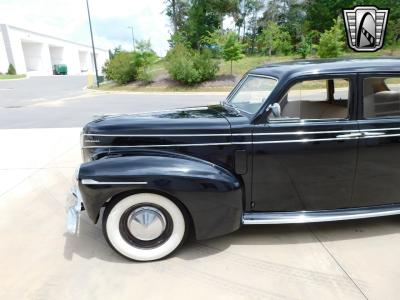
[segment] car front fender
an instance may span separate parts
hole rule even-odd
[[[140,192],[154,192],[168,196],[173,200],[178,201],[186,208],[192,219],[197,239],[209,238],[232,232],[240,227],[243,208],[243,194],[241,182],[233,173],[217,165],[198,159],[181,155],[172,156],[164,155],[137,155],[102,159],[82,164],[79,171],[79,186],[86,211],[91,219],[96,222],[99,216],[100,210],[109,200],[117,196]]]

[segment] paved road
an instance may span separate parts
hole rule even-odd
[[[84,93],[84,89],[87,81],[86,76],[40,76],[36,77],[31,77],[27,79],[15,80],[0,80],[0,107],[16,107],[34,104],[54,99],[76,96]]]
[[[6,129],[17,128],[45,128],[80,127],[92,120],[94,115],[143,112],[217,103],[224,99],[227,93],[205,93],[201,94],[183,93],[168,93],[164,94],[148,93],[116,93],[94,92],[90,90],[83,90],[86,80],[83,76],[69,77],[43,77],[24,80],[0,82],[0,128]]]

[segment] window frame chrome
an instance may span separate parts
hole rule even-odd
[[[276,77],[268,75],[257,74],[251,73],[247,73],[239,82],[232,91],[227,97],[224,103],[246,114],[247,116],[252,117],[256,116],[260,110],[260,108],[264,106],[269,100],[271,95],[276,89],[277,88],[280,81],[278,77]],[[276,85],[275,86],[271,91],[267,98],[260,104],[260,106],[256,112],[252,113],[240,108],[235,105],[231,103],[232,99],[236,96],[240,89],[247,80],[250,77],[257,77],[271,79],[276,81]]]
[[[385,73],[381,72],[377,73],[373,73],[367,72],[369,73],[360,73],[358,79],[358,89],[360,90],[359,94],[358,119],[361,121],[369,121],[400,120],[400,115],[396,116],[376,117],[366,118],[364,115],[364,80],[370,78],[384,78],[384,79],[396,77],[400,79],[400,73],[392,72]]]
[[[323,122],[339,122],[355,120],[356,118],[356,107],[354,106],[357,102],[357,96],[356,87],[358,86],[357,81],[357,73],[349,73],[327,74],[316,74],[306,75],[289,80],[283,92],[278,95],[276,103],[279,103],[292,87],[299,83],[307,81],[319,80],[340,79],[349,79],[349,95],[352,99],[348,99],[348,104],[347,106],[348,114],[347,118],[336,118],[314,119],[296,119],[278,120],[270,120],[269,118],[270,112],[266,112],[267,114],[267,124],[296,124],[300,125],[306,123],[313,123],[317,124]]]

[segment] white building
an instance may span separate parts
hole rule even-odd
[[[68,68],[68,74],[80,74],[88,72],[94,73],[94,60],[92,48],[90,46],[69,41],[59,38],[4,24],[0,24],[0,73],[7,73],[9,63],[13,64],[18,74],[39,75],[49,75],[53,74],[53,65],[58,64],[66,64]],[[96,48],[96,55],[98,70],[101,74],[101,70],[108,56],[108,50]]]

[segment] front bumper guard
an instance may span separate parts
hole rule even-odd
[[[76,184],[71,190],[67,200],[67,208],[66,206],[67,214],[67,229],[68,233],[73,234],[77,234],[79,229],[80,217],[80,213],[82,209],[82,199],[81,194],[79,188],[80,187]]]

